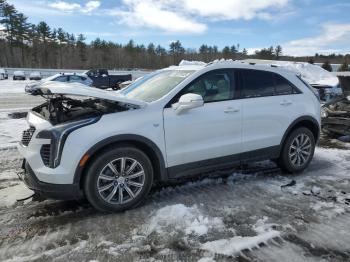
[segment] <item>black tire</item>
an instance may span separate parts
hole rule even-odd
[[[289,173],[299,173],[303,171],[307,167],[311,161],[313,157],[315,148],[315,139],[313,133],[309,129],[304,127],[300,127],[292,131],[285,140],[281,151],[280,156],[277,162],[279,167],[283,170]],[[310,155],[306,155],[303,150],[299,149],[299,151],[291,147],[295,147],[297,137],[300,141],[302,135],[306,141],[305,135],[308,137],[309,141],[310,148],[305,145],[303,149],[307,148],[310,149],[309,154]],[[292,163],[294,159],[297,163]],[[301,163],[299,166],[299,158]],[[302,164],[303,158],[305,160]]]
[[[151,162],[147,155],[140,150],[132,146],[127,145],[109,149],[100,154],[91,164],[88,169],[84,182],[84,190],[86,197],[93,207],[100,211],[107,212],[119,212],[133,208],[141,204],[146,198],[152,186],[153,180],[153,170]],[[110,162],[122,158],[128,158],[127,161],[131,159],[136,161],[141,165],[136,167],[138,168],[142,167],[144,172],[143,182],[143,186],[133,199],[130,194],[126,189],[135,188],[126,181],[122,185],[115,181],[113,182],[119,184],[111,186],[118,190],[115,194],[119,194],[120,189],[125,195],[130,198],[128,202],[124,203],[109,203],[99,192],[98,187],[98,183],[101,183],[98,177]],[[113,193],[108,191],[102,193],[108,195]],[[117,197],[116,195],[110,200],[112,201]],[[115,167],[118,172],[118,167],[116,163]],[[124,170],[127,170],[126,165]],[[122,175],[118,177],[125,177]],[[114,189],[107,189],[112,191]],[[119,188],[123,186],[125,188]]]
[[[112,87],[112,90],[119,90],[120,88],[120,86],[119,85],[123,82],[118,82],[115,84],[116,85]]]

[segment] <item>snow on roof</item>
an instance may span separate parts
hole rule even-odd
[[[206,64],[205,62],[201,61],[196,61],[182,60],[179,64],[179,66],[195,65],[205,66]]]
[[[279,61],[273,60],[246,59],[245,62],[265,65],[276,66],[284,69],[288,71],[293,72],[301,76],[304,80],[310,84],[315,85],[324,85],[335,86],[339,84],[338,78],[333,75],[329,72],[320,67],[320,66],[304,62]]]

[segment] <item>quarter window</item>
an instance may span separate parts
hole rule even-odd
[[[70,77],[70,82],[82,82],[82,78],[80,76],[72,75]]]
[[[208,103],[209,102],[214,102],[228,100],[233,99],[233,91],[232,87],[234,84],[233,74],[225,71],[215,71],[204,75],[200,77],[182,91],[181,94],[182,95],[189,93],[200,94],[203,98],[204,102]]]
[[[286,79],[281,76],[277,74],[273,74],[275,75],[276,86],[275,84],[275,95],[286,95],[293,94],[293,87],[290,83],[290,82],[286,80]]]

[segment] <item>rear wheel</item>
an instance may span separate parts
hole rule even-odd
[[[143,152],[136,148],[128,146],[111,149],[105,152],[94,160],[88,171],[84,184],[84,189],[86,197],[93,206],[100,211],[115,212],[126,210],[135,207],[144,201],[151,188],[153,180],[153,172],[152,165],[148,157]]]
[[[290,133],[286,139],[282,149],[281,154],[278,160],[279,166],[284,170],[291,173],[297,173],[303,171],[309,164],[312,160],[315,148],[315,139],[312,132],[306,128],[302,127],[296,129]]]

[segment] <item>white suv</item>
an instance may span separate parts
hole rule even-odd
[[[272,159],[284,170],[293,173],[303,171],[312,159],[320,128],[320,105],[317,97],[311,88],[296,75],[278,68],[234,62],[218,62],[205,65],[193,65],[173,66],[145,76],[118,93],[96,89],[78,84],[53,84],[41,89],[41,95],[47,96],[48,102],[32,109],[27,118],[30,128],[23,133],[23,137],[18,148],[24,158],[22,178],[31,189],[47,197],[70,199],[85,197],[97,209],[107,211],[120,211],[134,207],[143,201],[155,182],[164,181],[234,166],[243,162]]]

